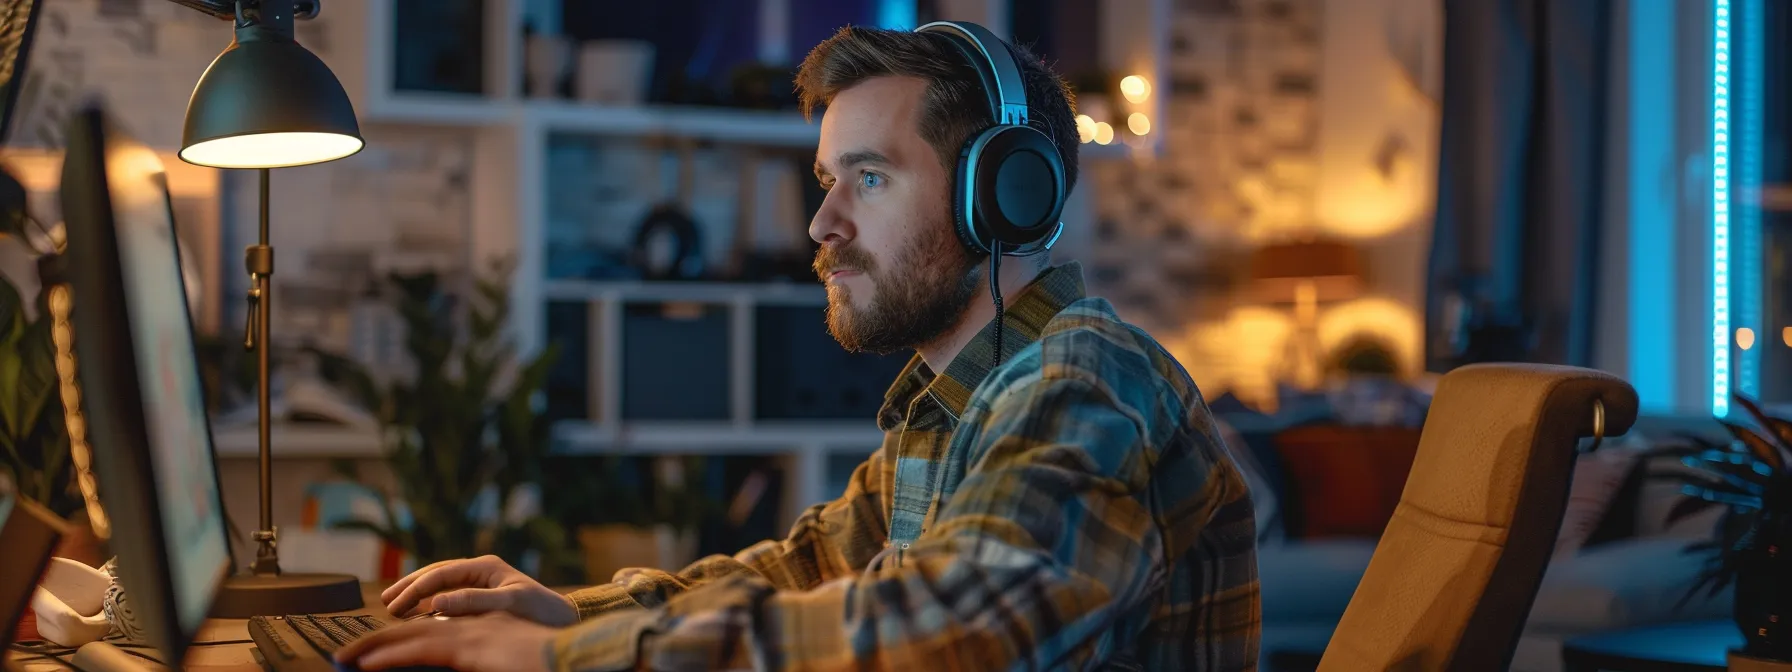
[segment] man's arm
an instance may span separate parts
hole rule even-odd
[[[549,656],[561,670],[686,669],[836,669],[889,668],[951,661],[954,669],[1003,669],[1022,662],[1043,668],[1081,667],[1105,652],[1104,632],[1158,587],[1164,549],[1157,521],[1162,515],[1201,521],[1225,500],[1240,496],[1230,478],[1209,478],[1212,454],[1174,456],[1181,466],[1172,477],[1187,480],[1188,501],[1155,502],[1148,486],[1157,459],[1137,410],[1122,407],[1106,390],[1088,381],[1059,378],[1019,382],[995,402],[977,438],[971,470],[932,527],[895,562],[862,576],[838,579],[806,592],[791,592],[754,576],[735,575],[670,601],[663,609],[608,615],[559,634]]]
[[[879,549],[887,527],[882,509],[883,449],[879,449],[855,470],[842,498],[810,507],[798,519],[784,539],[763,541],[731,556],[719,555],[703,558],[676,573],[650,569],[627,569],[617,573],[612,582],[570,593],[581,620],[619,609],[660,606],[679,594],[711,580],[746,573],[757,577],[782,590],[805,590],[850,573],[863,564]]]

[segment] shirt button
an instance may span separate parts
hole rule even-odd
[[[900,549],[905,550],[909,549],[910,545],[910,544],[905,542],[905,543],[900,544]]]

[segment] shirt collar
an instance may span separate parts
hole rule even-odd
[[[994,347],[995,320],[982,328],[948,365],[942,375],[935,375],[918,354],[913,357],[886,394],[886,400],[878,415],[878,425],[887,432],[906,417],[910,402],[924,391],[954,418],[961,416],[973,391],[990,374]],[[1066,307],[1086,295],[1081,265],[1075,261],[1046,270],[1013,296],[1006,299],[1002,352],[1002,360],[1006,361],[1037,340],[1048,322]]]

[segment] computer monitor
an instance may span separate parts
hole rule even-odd
[[[43,0],[0,0],[0,144],[9,139],[21,90],[25,82],[30,47],[41,12],[40,8]]]
[[[89,106],[71,119],[61,182],[61,201],[65,220],[76,368],[101,501],[111,522],[110,543],[127,600],[171,669],[176,667],[208,612],[230,565],[226,529],[189,310],[183,285],[171,204],[162,164],[153,150],[127,136],[101,108]]]

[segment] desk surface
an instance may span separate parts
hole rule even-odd
[[[208,619],[202,625],[193,645],[188,650],[183,667],[187,670],[203,670],[209,672],[262,672],[263,668],[258,661],[247,628],[247,619]],[[5,660],[15,669],[27,672],[62,672],[73,668],[51,659],[42,658],[30,653],[8,650]],[[384,607],[378,598],[385,584],[362,584],[364,609],[385,617]]]
[[[1742,635],[1733,621],[1702,621],[1643,627],[1568,639],[1562,648],[1566,670],[1608,670],[1624,672],[1682,671],[1693,672],[1722,671],[1727,669],[1727,651],[1743,644]]]

